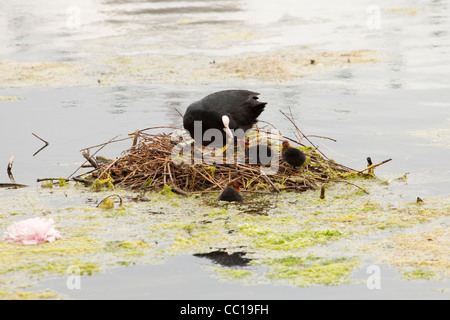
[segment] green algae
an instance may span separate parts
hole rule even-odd
[[[92,186],[92,189],[97,192],[102,190],[106,188],[107,189],[111,190],[114,189],[114,183],[113,185],[114,179],[111,177],[106,173],[105,174],[109,176],[108,177],[104,179],[95,179]]]
[[[208,269],[217,276],[219,280],[224,281],[222,280],[233,281],[240,281],[248,279],[253,277],[257,274],[256,273],[249,270],[244,269],[240,268],[218,267],[214,267],[210,268],[206,268]]]
[[[279,280],[287,280],[294,285],[302,287],[307,287],[317,285],[337,285],[349,282],[351,277],[352,273],[359,264],[357,259],[344,257],[337,258],[330,260],[326,260],[319,257],[311,256],[305,257],[290,257],[279,259],[270,260],[266,263],[271,267],[266,276],[270,279]]]
[[[48,290],[44,291],[32,292],[34,291],[17,291],[13,293],[10,292],[6,290],[0,290],[0,300],[62,300],[63,298],[56,293],[52,292]]]
[[[7,292],[2,296],[11,296],[41,279],[57,276],[66,276],[67,268],[76,265],[82,274],[93,275],[112,267],[159,262],[170,256],[209,252],[218,248],[240,248],[252,262],[250,267],[233,268],[218,266],[208,270],[219,279],[254,283],[267,282],[287,283],[296,286],[335,285],[351,282],[353,270],[367,257],[396,266],[409,281],[445,278],[448,266],[443,254],[446,243],[446,234],[435,221],[448,218],[450,205],[448,198],[427,199],[419,205],[413,202],[387,202],[373,196],[385,188],[377,179],[352,179],[353,182],[368,190],[371,194],[361,193],[353,186],[345,184],[329,185],[326,199],[320,199],[320,190],[300,193],[283,193],[276,195],[243,194],[244,201],[238,204],[217,202],[217,194],[183,196],[173,193],[169,185],[161,192],[148,192],[139,196],[116,188],[113,195],[106,189],[95,192],[88,188],[80,188],[55,183],[54,188],[28,192],[23,191],[20,196],[2,198],[3,209],[0,221],[0,230],[4,230],[13,222],[29,216],[44,215],[55,219],[55,227],[61,231],[63,238],[53,243],[28,246],[0,242],[0,282]],[[124,200],[121,207],[101,208],[95,204],[115,195]],[[407,234],[411,229],[423,227],[439,228],[420,237]],[[75,199],[98,198],[79,206],[74,204]],[[426,260],[421,259],[424,251],[430,256]],[[59,197],[56,206],[51,203]]]
[[[0,96],[0,101],[14,101],[19,100],[21,99],[17,97],[7,96]]]
[[[431,280],[435,279],[436,275],[437,274],[433,271],[426,270],[420,269],[415,269],[415,270],[403,272],[401,277],[402,279],[411,280]]]

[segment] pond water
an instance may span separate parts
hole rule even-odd
[[[274,124],[283,134],[292,135],[293,127],[280,111],[291,107],[297,123],[305,134],[332,137],[336,142],[317,138],[313,140],[328,157],[353,169],[364,169],[369,155],[375,163],[393,159],[375,170],[376,174],[390,180],[408,173],[407,184],[389,186],[387,192],[389,199],[407,201],[450,194],[450,37],[450,3],[444,0],[422,1],[340,1],[338,5],[331,1],[284,0],[275,2],[250,0],[202,1],[84,0],[38,1],[12,0],[0,8],[0,97],[0,164],[5,167],[14,153],[13,174],[16,182],[38,189],[37,178],[66,177],[75,171],[83,161],[80,149],[106,142],[115,137],[122,138],[138,129],[160,126],[182,127],[182,120],[174,108],[183,113],[190,103],[214,91],[231,88],[243,88],[260,92],[260,99],[269,103],[260,119]],[[181,257],[190,268],[187,278],[198,278],[187,283],[177,281],[154,266],[152,270],[168,283],[166,296],[197,281],[199,288],[222,290],[225,285],[197,279],[208,277],[194,266],[201,259]],[[95,291],[73,293],[74,298],[116,298],[115,293],[103,296],[105,278],[137,279],[137,274],[124,268],[114,273],[91,277]],[[122,297],[158,298],[164,285],[135,294],[134,281],[118,282]],[[291,76],[292,61],[303,55],[318,57],[314,67],[299,68],[300,76]],[[115,158],[130,145],[130,140],[106,146],[100,155]],[[255,77],[230,72],[236,62],[253,60],[246,68],[259,70]],[[334,52],[349,58],[347,65],[327,63],[323,52]],[[219,298],[233,297],[242,287],[228,285]],[[364,55],[358,59],[348,53],[353,50],[376,52],[374,61]],[[263,286],[257,298],[273,298],[273,286]],[[21,191],[0,188],[0,201]],[[323,297],[337,297],[340,288],[322,290]],[[344,288],[349,297],[358,297],[358,289]],[[175,275],[182,274],[176,263],[168,262]],[[283,62],[273,70],[273,53]],[[35,154],[44,144],[32,132],[50,143],[46,148]],[[319,288],[306,288],[304,292],[314,291],[314,296],[321,297]],[[5,169],[0,175],[0,182],[9,182]],[[188,298],[205,297],[199,291],[191,293]],[[398,284],[399,293],[414,292]],[[289,288],[282,296],[288,297],[295,288]],[[187,298],[182,293],[174,294],[173,298]],[[148,269],[138,266],[138,274]],[[386,293],[387,299],[396,296]]]

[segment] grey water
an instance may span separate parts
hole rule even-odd
[[[314,140],[329,157],[352,168],[361,169],[366,166],[366,158],[370,156],[375,163],[388,159],[393,160],[375,170],[377,175],[393,178],[409,173],[406,187],[390,187],[390,193],[406,201],[450,194],[450,188],[450,51],[450,4],[447,0],[387,1],[311,1],[285,0],[275,2],[251,0],[205,1],[82,0],[40,1],[13,0],[1,5],[0,13],[0,61],[37,62],[41,61],[85,63],[93,68],[92,74],[101,73],[103,66],[96,70],[95,61],[118,57],[133,57],[149,53],[163,58],[176,66],[176,56],[195,56],[207,64],[214,60],[247,53],[276,51],[281,48],[296,46],[313,51],[346,51],[358,49],[370,49],[382,52],[387,58],[375,63],[361,64],[283,82],[250,81],[184,84],[154,81],[150,83],[130,82],[107,86],[79,84],[71,85],[9,85],[1,81],[0,96],[19,97],[17,101],[0,101],[0,168],[5,168],[11,156],[15,155],[13,172],[16,182],[37,187],[36,178],[69,176],[83,161],[80,152],[82,148],[103,143],[115,137],[122,138],[138,129],[163,125],[181,127],[182,121],[173,106],[183,112],[190,103],[214,91],[238,87],[258,91],[268,106],[260,118],[275,124],[286,135],[292,134],[292,127],[279,111],[291,107],[303,133],[332,137],[336,142],[319,139]],[[164,286],[160,283],[157,290],[137,290],[122,284],[124,293],[117,295],[111,290],[110,298],[123,297],[156,298]],[[92,277],[93,291],[68,292],[74,298],[103,297],[102,278],[113,274]],[[228,45],[215,34],[235,35],[239,33],[257,34],[246,40]],[[224,289],[218,297],[234,296],[242,287],[207,283],[203,286]],[[101,154],[113,158],[129,146],[129,141],[110,145]],[[48,141],[50,145],[33,156],[44,144],[31,134],[36,134]],[[167,298],[176,297],[176,286],[168,286]],[[9,182],[5,169],[0,171],[0,182]],[[130,271],[124,268],[116,273],[118,281]],[[413,298],[418,296],[398,286],[400,292]],[[338,297],[338,293],[327,289],[323,296]],[[270,287],[257,292],[263,297],[274,289]],[[0,198],[15,191],[0,189]],[[167,284],[175,278],[161,274]],[[193,284],[194,280],[188,284],[177,282],[182,289]],[[191,297],[206,297],[197,290]],[[172,265],[174,275],[183,271]],[[195,259],[190,258],[190,266],[195,269]]]
[[[120,300],[124,299],[185,300],[195,299],[210,300],[262,300],[266,299],[275,300],[299,300],[336,299],[340,300],[353,299],[361,300],[394,299],[432,299],[439,300],[448,299],[448,296],[440,291],[447,286],[449,281],[439,282],[428,282],[424,281],[417,283],[399,279],[397,271],[385,264],[379,265],[380,280],[376,281],[371,280],[371,269],[366,264],[355,272],[356,283],[334,286],[322,286],[306,288],[300,288],[288,285],[275,284],[249,284],[239,285],[228,282],[218,284],[217,280],[208,276],[203,267],[213,265],[211,261],[203,261],[196,257],[188,255],[184,255],[174,258],[170,258],[163,264],[148,266],[130,266],[126,268],[119,268],[94,276],[83,276],[75,282],[69,276],[64,278],[44,281],[36,288],[43,289],[52,288],[64,296],[73,299],[97,299]]]

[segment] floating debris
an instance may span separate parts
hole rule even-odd
[[[28,245],[31,244],[38,244],[44,242],[53,242],[61,237],[60,233],[54,228],[54,223],[53,219],[47,219],[38,217],[20,221],[15,223],[7,229],[7,231],[5,234],[5,241],[13,243],[24,244]]]

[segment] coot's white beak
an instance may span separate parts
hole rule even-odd
[[[231,138],[233,138],[233,135],[229,127],[229,117],[225,115],[223,117],[222,115],[222,120],[224,127],[223,129],[226,134]]]

